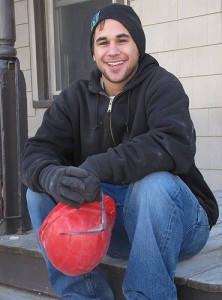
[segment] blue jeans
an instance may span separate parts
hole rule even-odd
[[[208,239],[210,230],[207,215],[193,194],[180,178],[167,172],[158,172],[147,176],[128,187],[102,184],[103,192],[114,198],[117,206],[117,216],[108,254],[113,256],[128,257],[128,265],[122,287],[126,300],[140,300],[144,299],[155,300],[176,300],[177,296],[174,277],[178,260],[190,257],[198,253],[203,247]],[[114,295],[109,285],[97,269],[87,274],[80,276],[67,276],[55,269],[51,264],[45,254],[44,249],[40,246],[47,266],[52,287],[63,300],[114,300]],[[55,207],[55,202],[46,194],[33,192],[28,189],[27,194],[28,207],[35,233],[37,237],[40,226],[48,214]]]

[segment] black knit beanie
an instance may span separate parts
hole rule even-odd
[[[113,19],[123,24],[123,25],[129,32],[137,46],[139,50],[140,54],[140,58],[142,58],[145,52],[145,43],[146,45],[145,35],[142,26],[141,22],[138,16],[132,8],[132,7],[126,5],[114,3],[114,4],[109,5],[104,7],[99,11],[96,13],[91,22],[91,27],[90,44],[91,54],[94,54],[92,53],[93,47],[93,36],[96,28],[100,21],[107,19]]]

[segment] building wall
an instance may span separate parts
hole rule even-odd
[[[32,0],[14,0],[15,8],[16,37],[15,47],[17,51],[17,56],[20,62],[20,67],[24,74],[26,83],[27,97],[28,123],[29,136],[33,136],[35,133],[41,122],[43,114],[45,111],[45,109],[33,109],[33,100],[34,96],[33,85],[36,84],[35,70],[33,67],[32,61],[35,60],[35,53],[32,46],[33,32],[34,31],[32,27],[33,25]]]
[[[190,111],[197,133],[197,148],[196,163],[207,181],[213,189],[217,189],[221,188],[222,182],[222,0],[137,0],[131,1],[131,5],[138,13],[142,20],[147,39],[147,52],[153,55],[159,61],[160,65],[175,74],[181,81],[190,99]]]
[[[197,133],[197,147],[196,164],[200,169],[206,180],[212,189],[221,189],[222,181],[222,61],[222,0],[130,0],[131,5],[137,12],[141,18],[147,39],[147,52],[153,55],[159,61],[160,65],[176,75],[181,81],[190,99],[190,111]],[[22,69],[25,75],[27,88],[29,136],[32,136],[41,122],[44,109],[33,109],[32,102],[33,97],[32,92],[32,78],[36,77],[32,74],[31,61],[35,59],[31,44],[32,39],[31,32],[31,11],[32,9],[30,0],[14,0],[15,4],[17,37],[16,46]]]

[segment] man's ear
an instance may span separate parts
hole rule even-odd
[[[94,62],[96,60],[94,54],[93,57]]]

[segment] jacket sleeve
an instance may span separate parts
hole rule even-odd
[[[177,174],[187,173],[194,161],[194,157],[196,149],[195,142],[195,131],[190,116],[188,107],[189,101],[180,82],[176,79],[159,84],[146,94],[145,107],[147,130],[145,133],[132,137],[129,142],[120,144],[114,148],[109,148],[107,152],[91,156],[87,158],[84,164],[96,171],[101,180],[105,182],[121,183],[128,184],[138,180],[153,172],[160,171],[168,171]]]
[[[73,154],[73,130],[67,110],[64,104],[63,94],[61,94],[46,111],[43,118],[43,121],[35,136],[28,139],[25,145],[22,157],[22,182],[33,191],[42,192],[42,188],[39,183],[39,175],[43,168],[49,165],[71,165]],[[78,116],[78,111],[76,113]]]

